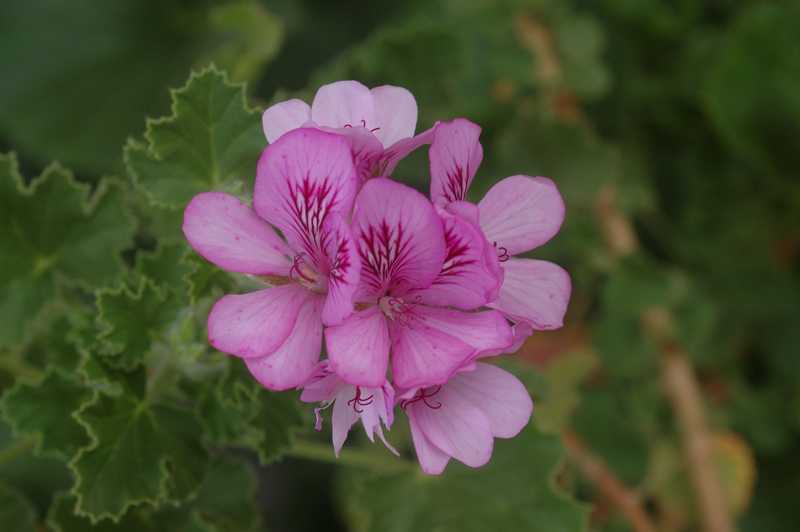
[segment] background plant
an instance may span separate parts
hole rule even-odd
[[[797,461],[800,400],[798,349],[800,188],[796,176],[800,114],[800,51],[793,23],[800,15],[796,2],[615,0],[592,2],[546,0],[362,2],[283,1],[62,3],[10,1],[0,18],[0,62],[6,66],[0,90],[0,187],[0,525],[1,530],[488,530],[729,530],[791,530],[799,474]],[[428,479],[365,444],[344,453],[336,466],[320,464],[333,456],[292,394],[266,393],[205,341],[205,316],[213,299],[242,283],[188,253],[179,230],[182,208],[193,193],[214,189],[248,196],[263,140],[258,109],[291,95],[307,96],[321,83],[348,78],[406,86],[418,97],[421,127],[461,114],[481,124],[486,157],[471,192],[478,198],[499,178],[516,172],[553,177],[569,207],[560,237],[538,252],[570,269],[576,289],[565,329],[535,336],[522,349],[526,363],[510,368],[524,379],[536,402],[533,424],[516,440],[499,442],[491,465],[476,471],[452,465],[441,479]],[[423,188],[428,163],[424,150],[399,166],[397,178]],[[391,439],[408,451],[408,437],[398,423]]]

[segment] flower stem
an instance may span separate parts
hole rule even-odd
[[[407,460],[395,457],[387,453],[385,455],[370,451],[351,449],[343,449],[337,459],[330,445],[307,441],[296,441],[287,454],[294,457],[353,467],[368,469],[375,472],[394,473],[415,471],[414,464]]]
[[[34,447],[35,441],[34,437],[28,437],[16,441],[4,449],[0,450],[0,465],[7,463],[12,461]]]

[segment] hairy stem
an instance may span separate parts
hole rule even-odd
[[[568,429],[562,433],[562,440],[571,457],[576,463],[584,475],[597,486],[602,495],[615,505],[631,525],[635,532],[656,532],[656,528],[648,514],[642,506],[637,495],[621,482],[607,466],[602,459],[593,454],[585,445],[578,435]]]
[[[307,441],[296,441],[287,454],[293,457],[341,465],[368,469],[375,472],[394,473],[416,471],[415,466],[408,460],[396,457],[388,453],[380,453],[356,449],[343,449],[337,459],[335,455],[333,449],[330,445]]]

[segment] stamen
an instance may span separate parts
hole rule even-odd
[[[413,398],[405,400],[400,403],[401,408],[404,410],[410,405],[422,400],[426,406],[432,409],[437,410],[442,407],[442,403],[439,401],[428,401],[441,390],[442,386],[439,385],[431,388],[418,390]]]
[[[499,262],[505,262],[510,259],[510,255],[506,247],[498,246],[497,242],[492,243],[496,249],[498,254],[498,258]]]
[[[373,133],[381,129],[380,127],[377,127],[370,129],[370,132]]]
[[[347,402],[348,405],[352,406],[355,412],[359,414],[363,412],[363,409],[360,409],[359,406],[367,406],[373,403],[374,395],[370,395],[369,397],[361,397],[361,388],[356,386],[356,391],[355,395],[352,399]]]

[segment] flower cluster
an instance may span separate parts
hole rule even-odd
[[[391,427],[396,409],[406,414],[421,469],[430,474],[441,473],[451,457],[476,468],[490,460],[494,438],[512,438],[528,424],[533,404],[524,386],[511,374],[481,360],[516,350],[533,331],[560,328],[571,291],[569,274],[551,262],[516,257],[545,243],[559,231],[565,207],[556,186],[548,178],[517,175],[499,181],[477,205],[467,201],[467,192],[483,158],[478,126],[462,118],[440,123],[416,136],[417,106],[411,92],[391,85],[371,89],[351,80],[320,87],[311,106],[297,99],[278,103],[263,112],[264,131],[269,144],[258,162],[252,208],[235,197],[218,191],[199,194],[186,206],[183,230],[193,249],[220,268],[264,280],[265,288],[251,293],[225,296],[215,304],[208,318],[209,343],[221,351],[242,358],[256,380],[270,390],[302,389],[301,401],[320,404],[315,410],[319,430],[325,410],[331,408],[333,443],[337,455],[353,425],[360,420],[370,441],[377,435],[392,452],[383,430]],[[430,198],[388,177],[402,158],[422,145],[430,145]]]

